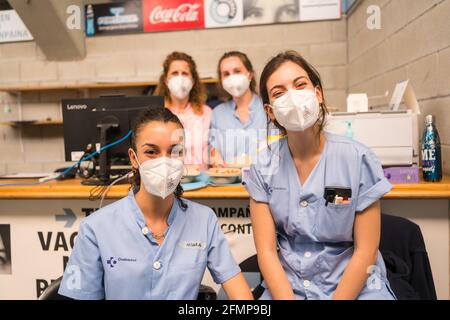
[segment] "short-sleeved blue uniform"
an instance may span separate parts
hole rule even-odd
[[[77,299],[144,299],[167,300],[195,300],[206,268],[207,266],[215,282],[221,284],[239,273],[240,269],[232,256],[227,242],[219,226],[217,218],[211,209],[203,205],[183,199],[187,206],[185,210],[181,208],[179,202],[175,200],[168,218],[168,226],[163,244],[159,246],[146,225],[142,212],[135,201],[134,194],[130,191],[128,196],[101,209],[83,220],[59,290],[60,294]]]
[[[302,186],[287,144],[287,138],[281,139],[259,154],[258,163],[252,165],[249,176],[246,180],[246,187],[251,197],[256,201],[269,204],[276,226],[280,260],[289,280],[298,299],[331,299],[354,252],[353,235],[353,228],[355,217],[393,188],[384,176],[380,162],[369,148],[349,138],[326,132],[326,142],[321,158]],[[386,267],[379,252],[376,263],[369,271],[368,280],[357,299],[395,299],[386,276]],[[352,196],[349,204],[326,204],[324,197],[324,187],[336,187],[351,188]],[[271,299],[270,291],[266,289],[261,299]]]
[[[253,159],[257,154],[257,150],[266,144],[267,132],[267,117],[260,98],[254,93],[249,108],[249,118],[246,123],[242,123],[236,111],[236,103],[232,100],[228,101],[221,104],[214,108],[211,117],[211,124],[209,141],[210,145],[219,151],[224,161],[229,163],[233,163],[237,157],[248,155]]]

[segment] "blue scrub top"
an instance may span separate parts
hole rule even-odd
[[[280,261],[292,286],[297,299],[331,299],[353,254],[353,226],[355,217],[393,188],[384,176],[380,162],[369,148],[349,138],[325,132],[326,141],[324,150],[319,161],[302,186],[285,137],[274,143],[260,154],[257,164],[252,165],[249,176],[246,180],[246,187],[251,197],[256,201],[268,204],[276,225]],[[386,270],[382,255],[378,253],[376,264],[370,271],[367,283],[357,299],[395,299],[386,276]],[[337,204],[329,203],[325,206],[324,187],[343,187],[352,189],[352,196],[350,204]],[[271,299],[270,290],[265,290],[262,299]]]
[[[221,284],[238,274],[240,270],[231,253],[227,242],[219,226],[217,218],[213,211],[206,206],[183,199],[189,208],[183,210],[175,199],[168,220],[169,227],[163,243],[160,247],[147,227],[142,213],[131,190],[128,196],[101,209],[83,220],[59,290],[60,294],[76,299],[126,299],[189,300],[196,299],[207,266],[215,282]]]
[[[235,158],[249,155],[254,159],[257,154],[257,150],[266,143],[267,133],[267,117],[261,99],[254,93],[249,108],[249,118],[246,123],[242,123],[236,111],[236,103],[232,100],[222,103],[213,109],[211,120],[211,124],[209,141],[210,145],[219,151],[224,161],[229,163],[234,162]]]

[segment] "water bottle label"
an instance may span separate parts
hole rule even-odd
[[[433,149],[429,148],[431,149],[426,149],[422,150],[422,157],[423,161],[435,161],[436,159],[436,151],[433,147]]]
[[[435,166],[433,165],[431,166],[427,166],[425,167],[424,165],[423,170],[423,172],[426,173],[434,173],[435,171]]]
[[[424,179],[427,181],[436,181],[440,180],[441,176],[440,159],[441,159],[440,154],[440,149],[436,147],[435,143],[430,144],[428,143],[423,145],[422,154],[423,171]]]

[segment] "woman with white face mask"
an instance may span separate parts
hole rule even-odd
[[[295,51],[287,51],[278,55],[268,62],[261,75],[260,90],[269,118],[284,132],[285,137],[273,143],[259,157],[259,163],[251,167],[246,187],[250,195],[250,211],[259,266],[264,278],[262,299],[394,299],[386,274],[386,268],[378,247],[380,239],[380,198],[392,188],[384,175],[380,162],[369,148],[349,138],[329,133],[324,131],[325,117],[327,113],[320,77],[316,70]]]
[[[63,278],[59,293],[75,299],[125,299],[192,300],[197,298],[201,282],[206,268],[208,268],[215,282],[221,284],[230,299],[252,299],[252,294],[232,255],[214,212],[206,206],[181,198],[182,191],[180,180],[183,174],[183,152],[184,134],[182,125],[178,118],[166,108],[153,108],[143,113],[137,118],[133,131],[133,146],[129,150],[129,155],[133,169],[132,189],[126,197],[101,209],[82,221],[76,241]]]
[[[205,104],[206,96],[204,87],[200,80],[195,63],[192,57],[185,53],[181,52],[173,52],[166,57],[163,66],[163,71],[160,77],[159,82],[154,94],[165,97],[165,106],[171,110],[181,121],[185,129],[186,134],[185,141],[186,152],[185,153],[185,164],[203,169],[207,169],[208,157],[209,157],[208,142],[211,113],[211,109]]]
[[[265,144],[267,120],[262,103],[256,92],[255,72],[249,58],[242,52],[233,51],[224,54],[220,59],[218,65],[218,75],[220,87],[226,94],[228,100],[214,108],[211,119],[210,143],[211,149],[211,164],[214,166],[243,166],[247,162],[253,160],[256,156],[258,148]]]

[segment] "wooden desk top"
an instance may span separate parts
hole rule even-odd
[[[0,199],[88,199],[91,191],[94,187],[81,185],[80,180],[74,178],[73,180],[57,181],[53,181],[39,185],[29,186],[0,186]],[[421,182],[417,184],[395,184],[390,192],[384,196],[385,199],[450,199],[450,176],[445,176],[441,182],[435,183]],[[207,187],[192,191],[185,192],[183,196],[190,199],[247,199],[249,196],[244,187],[240,186]],[[106,198],[111,199],[118,199],[126,196],[130,186],[126,185],[115,185],[110,189]],[[0,184],[17,183],[31,181],[37,181],[30,179],[11,180],[0,179]]]

